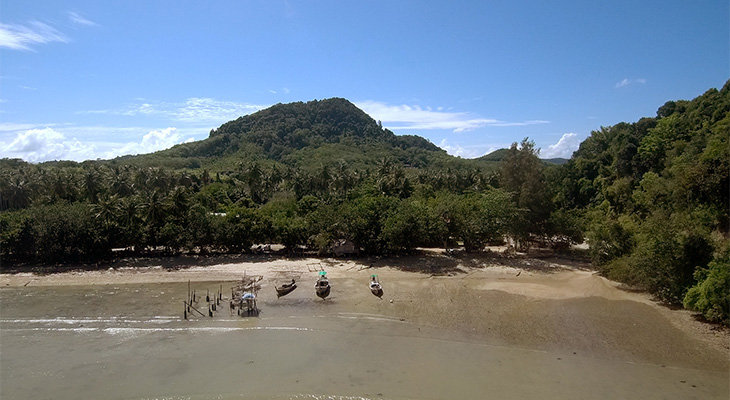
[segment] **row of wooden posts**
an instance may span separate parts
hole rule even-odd
[[[194,308],[193,303],[197,303],[197,297],[196,290],[191,290],[190,281],[188,283],[188,292],[187,299],[184,303],[184,319],[188,320],[188,315],[192,315],[191,311],[198,313],[201,317],[206,317],[206,315],[195,307]],[[208,304],[208,317],[213,317],[213,313],[217,312],[217,308],[222,300],[222,284],[219,291],[215,295],[212,303],[210,293],[208,289],[206,291],[206,301]]]

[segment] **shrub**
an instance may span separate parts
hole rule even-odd
[[[709,263],[707,268],[697,270],[695,274],[695,278],[698,282],[695,286],[691,287],[684,298],[683,304],[685,308],[701,312],[708,321],[716,322],[720,322],[726,325],[730,325],[730,249],[723,256],[715,259]]]

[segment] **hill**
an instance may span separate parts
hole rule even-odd
[[[335,153],[339,159],[357,167],[372,166],[379,159],[390,157],[407,166],[424,167],[438,160],[444,161],[450,158],[446,152],[422,137],[411,135],[397,136],[346,99],[333,98],[329,99],[276,105],[226,123],[211,131],[207,140],[177,145],[173,148],[148,155],[120,158],[119,162],[132,163],[146,163],[155,162],[162,165],[192,168],[203,166],[215,169],[229,169],[242,160],[268,160],[290,166],[298,166],[309,169],[323,162],[331,162]]]
[[[503,160],[502,159],[508,154],[508,149],[498,149],[481,157],[477,158],[477,160],[486,161],[498,162]]]

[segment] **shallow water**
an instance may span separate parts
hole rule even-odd
[[[83,287],[7,288],[0,290],[0,398],[5,399],[333,399],[468,399],[497,398],[583,399],[598,398],[646,399],[659,398],[696,399],[728,398],[727,371],[707,371],[602,359],[586,356],[483,343],[477,337],[445,328],[437,329],[378,314],[352,313],[338,305],[337,293],[323,302],[304,286],[281,300],[268,293],[259,297],[259,317],[239,317],[222,304],[213,318],[199,317],[183,320],[183,302],[187,297],[187,283],[168,283]],[[205,290],[215,293],[222,283],[196,283],[197,307],[206,314]],[[230,293],[231,283],[223,283],[223,294]]]

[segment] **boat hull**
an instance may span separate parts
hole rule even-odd
[[[286,287],[276,287],[277,294],[277,298],[282,297],[290,293],[296,289],[298,285],[294,284],[293,285]]]
[[[330,295],[331,287],[332,286],[327,286],[323,288],[319,287],[316,288],[316,295],[321,298],[324,299]]]

